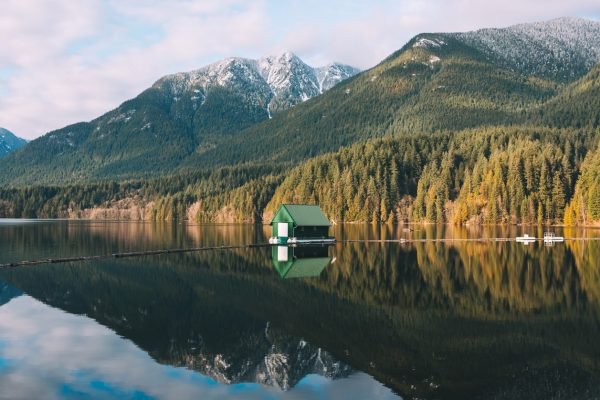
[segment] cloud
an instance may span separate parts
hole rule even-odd
[[[347,2],[336,0],[324,3],[314,0],[281,2],[274,0],[178,0],[167,2],[148,0],[129,2],[114,0],[5,0],[2,5],[0,22],[0,125],[28,139],[75,122],[93,119],[139,93],[165,74],[195,69],[228,56],[258,57],[291,49],[315,67],[335,60],[364,68],[371,67],[399,48],[414,35],[423,32],[472,30],[483,27],[501,27],[517,23],[544,20],[567,15],[600,19],[600,5],[597,0],[548,0],[483,2],[470,0],[381,0],[369,2]]]
[[[264,16],[262,3],[258,2],[249,6],[240,0],[191,2],[187,1],[167,2],[105,2],[94,0],[75,2],[69,0],[47,1],[11,1],[4,5],[0,20],[0,71],[12,71],[8,77],[0,76],[0,124],[19,135],[31,139],[50,130],[83,120],[89,120],[115,107],[121,102],[137,94],[167,73],[197,68],[206,63],[235,53],[240,47],[252,52],[263,36]]]

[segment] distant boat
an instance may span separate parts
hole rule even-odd
[[[533,242],[534,242],[538,239],[536,237],[530,236],[527,234],[522,235],[524,236],[520,236],[516,237],[516,241],[519,242],[527,244]]]
[[[555,235],[554,232],[545,232],[544,235],[543,241],[546,243],[562,242],[564,241],[564,237]]]

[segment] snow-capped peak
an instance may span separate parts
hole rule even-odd
[[[489,57],[512,69],[526,73],[566,81],[572,80],[584,74],[594,65],[600,61],[600,22],[570,17],[564,17],[548,21],[515,25],[505,28],[493,28],[448,35],[476,48]]]
[[[179,100],[187,95],[196,99],[205,99],[211,88],[220,87],[235,90],[254,104],[263,104],[269,114],[286,109],[320,94],[341,81],[360,72],[356,68],[334,62],[324,67],[314,68],[305,63],[294,53],[287,51],[280,54],[266,57],[256,60],[241,58],[227,58],[194,71],[166,76],[157,82],[154,86],[163,88],[169,91],[171,96]]]

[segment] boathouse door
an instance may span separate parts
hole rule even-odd
[[[288,223],[284,223],[278,223],[277,232],[277,236],[280,237],[288,237]]]

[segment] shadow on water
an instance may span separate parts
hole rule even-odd
[[[45,303],[72,313],[87,315],[137,344],[159,362],[194,369],[223,382],[254,381],[287,389],[312,372],[336,379],[357,371],[367,372],[405,398],[498,398],[597,398],[600,394],[600,290],[600,242],[569,242],[549,248],[539,244],[524,246],[516,243],[456,242],[375,243],[339,243],[330,248],[266,248],[171,255],[116,261],[41,266],[0,272],[0,279]],[[108,251],[265,242],[269,228],[258,226],[183,226],[140,224],[61,224],[29,225],[0,230],[1,243],[10,243],[9,257],[66,254],[96,254]],[[335,228],[338,239],[456,238],[515,237],[523,228],[459,229],[440,227],[383,227],[360,225]],[[285,369],[286,380],[276,380],[284,374],[257,374],[271,355],[272,364]],[[284,354],[290,365],[277,364],[275,354]],[[566,235],[597,235],[597,232],[560,232]]]

